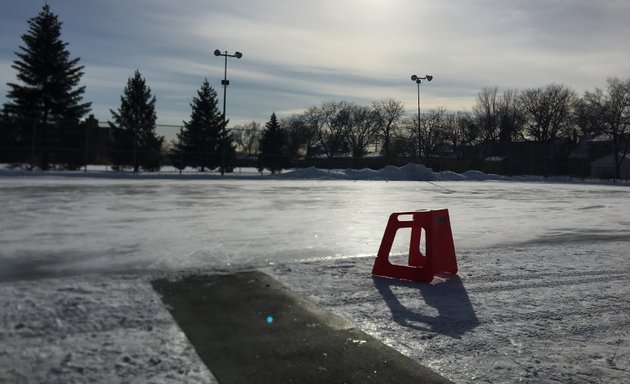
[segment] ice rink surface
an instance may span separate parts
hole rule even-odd
[[[97,379],[152,380],[159,382],[212,381],[172,323],[147,284],[152,275],[184,271],[224,271],[252,268],[261,269],[310,300],[354,322],[360,328],[458,383],[489,382],[526,382],[623,383],[630,375],[630,188],[626,185],[508,181],[460,181],[292,180],[264,179],[231,180],[121,179],[46,177],[10,177],[0,178],[0,336],[0,380],[28,375],[45,380],[93,377]],[[456,278],[436,280],[429,286],[371,278],[370,269],[390,212],[434,208],[449,208],[460,273]],[[137,341],[156,330],[164,336],[139,349]],[[179,350],[184,361],[170,361],[166,356]],[[89,371],[99,361],[113,371]],[[183,371],[169,376],[168,366],[184,366]],[[404,252],[408,243],[401,240],[394,252]],[[68,356],[65,350],[70,343],[76,349]]]
[[[489,181],[481,182],[363,181],[329,180],[127,180],[35,177],[37,178],[0,178],[0,280],[15,274],[67,274],[91,271],[140,271],[240,265],[265,265],[269,263],[319,258],[332,258],[373,255],[378,248],[390,212],[440,208],[449,208],[455,244],[458,249],[483,249],[526,244],[566,244],[630,239],[630,187],[600,185]]]

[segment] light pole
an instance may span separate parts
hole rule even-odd
[[[416,82],[417,86],[417,102],[418,124],[418,137],[420,137],[421,126],[420,107],[420,88],[421,80],[425,80],[425,79],[430,82],[433,78],[433,76],[431,75],[426,75],[423,77],[419,77],[415,74],[411,76],[411,80]],[[419,155],[421,155],[421,149],[419,146]]]
[[[221,175],[224,175],[225,169],[226,147],[225,149],[226,141],[226,93],[229,82],[227,79],[227,57],[234,57],[238,59],[242,58],[242,53],[237,51],[233,54],[228,54],[227,50],[226,52],[221,52],[218,48],[214,52],[214,56],[224,56],[225,60],[224,71],[224,78],[221,83],[223,87],[223,124],[222,129],[221,152],[222,150],[221,159],[221,167],[220,169]]]

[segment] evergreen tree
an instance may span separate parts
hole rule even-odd
[[[41,169],[47,169],[52,158],[50,152],[52,148],[69,149],[72,136],[76,134],[72,128],[76,127],[80,119],[89,112],[92,103],[82,103],[82,96],[85,90],[85,86],[79,86],[84,67],[78,65],[80,58],[70,59],[70,54],[65,43],[60,39],[62,23],[58,20],[58,16],[51,12],[49,7],[46,3],[39,14],[28,21],[29,31],[21,37],[25,45],[19,47],[21,52],[16,52],[17,59],[11,67],[17,71],[17,78],[22,84],[8,83],[9,90],[6,97],[12,101],[4,105],[5,112],[13,118],[16,125],[15,139],[21,147],[31,147],[32,162],[36,156]],[[63,162],[67,159],[68,151],[65,155],[57,158]]]
[[[13,125],[11,120],[5,109],[0,116],[0,163],[12,162],[15,156],[14,152],[16,148],[14,138],[15,140],[15,135],[13,131]]]
[[[267,122],[263,131],[259,146],[261,152],[259,162],[258,170],[268,169],[273,173],[290,167],[290,158],[288,154],[287,143],[287,136],[285,131],[281,128],[276,116],[273,112],[270,119],[271,120]]]
[[[229,173],[233,172],[235,166],[236,158],[236,148],[235,143],[236,141],[231,131],[226,129],[222,129],[219,133],[219,148],[225,160],[224,167],[224,171]]]
[[[140,167],[149,171],[158,170],[160,166],[161,152],[164,137],[156,135],[156,122],[157,116],[155,110],[156,97],[151,95],[151,90],[137,69],[133,77],[129,78],[121,99],[121,105],[117,111],[110,110],[115,123],[110,123],[110,128],[112,132],[112,148],[111,157],[115,169],[119,169],[132,165],[134,172],[138,172]]]
[[[213,169],[220,166],[222,157],[223,123],[222,115],[218,108],[218,103],[217,94],[206,79],[190,104],[192,110],[189,122],[184,121],[184,127],[178,135],[175,157],[180,158],[185,166],[190,166],[198,168],[203,172],[206,168]]]

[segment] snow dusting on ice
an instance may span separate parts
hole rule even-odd
[[[593,383],[626,383],[630,373],[630,285],[630,264],[626,254],[619,256],[628,243],[580,244],[574,247],[538,246],[460,252],[458,259],[461,274],[452,278],[438,278],[430,285],[413,283],[370,276],[372,258],[358,258],[278,265],[264,270],[284,284],[322,306],[349,319],[362,329],[403,353],[418,360],[456,383],[550,382]]]
[[[90,275],[79,277],[0,283],[0,383],[80,383],[89,382],[112,383],[116,382],[189,383],[211,383],[216,381],[197,355],[183,333],[177,326],[147,280],[133,276],[107,277]]]

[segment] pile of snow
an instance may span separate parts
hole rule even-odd
[[[467,177],[464,175],[450,171],[442,171],[444,172],[440,172],[439,177],[440,180],[445,181],[458,181],[467,180]]]
[[[372,180],[395,181],[417,181],[426,180],[426,181],[439,179],[439,176],[430,168],[428,168],[421,164],[412,164],[410,163],[402,167],[388,166],[379,170],[374,170],[366,168],[362,169],[344,169],[324,170],[313,167],[288,171],[277,176],[286,179],[309,179],[332,180]]]
[[[323,170],[318,168],[312,167],[307,168],[299,168],[279,175],[280,177],[294,179],[320,179],[324,180],[331,179],[347,179],[346,174],[338,170]]]
[[[590,179],[578,179],[567,176],[554,176],[550,177],[526,175],[512,176],[489,174],[476,170],[468,170],[461,174],[451,171],[436,172],[421,164],[410,163],[402,167],[388,166],[379,170],[365,169],[358,170],[354,169],[342,169],[324,170],[313,167],[291,170],[271,177],[296,180],[314,179],[319,180],[366,180],[389,181],[505,181],[538,182],[570,183],[581,182],[600,184],[610,184],[612,180]],[[621,181],[617,180],[614,184],[630,184],[630,181]]]
[[[432,169],[420,164],[414,164],[410,163],[402,167],[388,166],[379,170],[374,170],[366,168],[364,169],[323,170],[313,167],[301,169],[297,169],[283,173],[277,177],[288,179],[302,179],[341,180],[371,180],[394,181],[421,181],[442,180],[439,173],[435,173]]]

